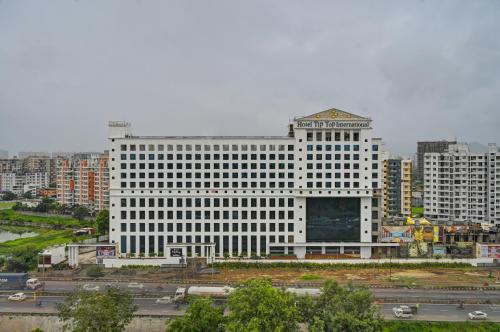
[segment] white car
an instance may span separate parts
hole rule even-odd
[[[11,301],[23,301],[27,298],[25,294],[23,293],[17,293],[8,297],[8,300]]]
[[[82,286],[85,291],[99,291],[100,287],[98,285],[86,284]]]
[[[165,297],[158,298],[156,301],[157,304],[169,304],[173,302],[173,301],[172,297],[168,296],[163,296]]]
[[[487,314],[485,312],[479,311],[473,311],[468,314],[468,317],[472,320],[482,320],[487,319]]]
[[[128,287],[131,288],[137,288],[141,289],[145,286],[142,283],[132,282],[128,284]]]

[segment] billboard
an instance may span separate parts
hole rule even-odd
[[[97,246],[96,249],[96,256],[97,258],[114,257],[116,256],[116,247],[114,246]]]
[[[500,245],[495,245],[477,244],[476,247],[476,257],[481,258],[492,258],[499,259],[500,257]]]
[[[452,257],[463,258],[472,258],[474,255],[473,243],[471,242],[455,242],[457,243],[448,246],[448,251]]]
[[[406,243],[413,242],[413,230],[411,226],[382,226],[380,232],[380,242],[389,242],[398,243],[402,242]]]
[[[446,248],[446,246],[442,245],[433,245],[433,251],[432,249],[433,256],[445,256],[447,251]]]
[[[500,246],[496,246],[490,245],[488,247],[488,257],[490,258],[494,258],[499,259],[500,257]]]

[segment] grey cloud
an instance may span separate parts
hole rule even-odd
[[[373,117],[376,135],[383,137],[390,149],[397,153],[411,154],[417,140],[451,138],[485,143],[500,141],[499,125],[500,43],[496,33],[500,30],[500,4],[496,1],[316,1],[312,2],[294,1],[5,1],[0,2],[0,148],[11,150],[101,150],[106,148],[106,125],[108,120],[129,120],[137,134],[189,135],[285,135],[287,122],[296,115],[305,115],[333,107]]]

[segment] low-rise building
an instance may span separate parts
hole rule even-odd
[[[37,193],[37,190],[49,187],[48,173],[41,173],[29,173],[25,174],[7,173],[0,173],[0,191],[4,192],[9,191],[14,193],[18,195],[21,195],[29,191],[34,197]]]

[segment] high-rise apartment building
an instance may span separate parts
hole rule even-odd
[[[440,221],[485,222],[496,224],[500,224],[500,152],[496,144],[489,144],[488,152],[472,152],[467,144],[462,143],[449,146],[447,151],[442,153],[426,153],[424,167],[424,213],[426,217]]]
[[[371,221],[380,219],[380,214],[372,216],[380,211],[381,159],[381,139],[372,139],[371,119],[332,109],[296,119],[290,125],[288,136],[266,137],[243,136],[239,137],[159,136],[132,136],[128,122],[110,122],[110,240],[118,245],[121,255],[161,254],[177,244],[185,245],[190,254],[205,255],[207,247],[213,248],[215,255],[244,256],[271,254],[295,254],[299,258],[319,254],[333,254],[369,257],[374,247],[394,245],[371,242],[377,235]]]
[[[57,200],[60,205],[79,205],[96,210],[101,210],[109,207],[109,180],[108,157],[107,153],[103,154],[75,154],[72,158],[59,160],[57,171]]]
[[[57,158],[53,158],[49,156],[41,155],[40,156],[36,155],[28,155],[21,160],[22,164],[22,173],[47,173],[49,176],[49,183],[55,183],[56,179]]]
[[[22,171],[22,161],[16,158],[12,158],[10,159],[0,159],[0,173],[17,173]]]
[[[441,153],[445,152],[450,144],[456,144],[456,141],[450,141],[442,140],[440,141],[427,141],[417,142],[417,153],[416,157],[417,167],[415,175],[416,175],[416,180],[423,181],[424,171],[424,153]]]
[[[384,175],[383,191],[384,199],[384,218],[395,217],[404,217],[411,216],[412,194],[412,162],[413,161],[399,158],[388,158],[383,161]]]

